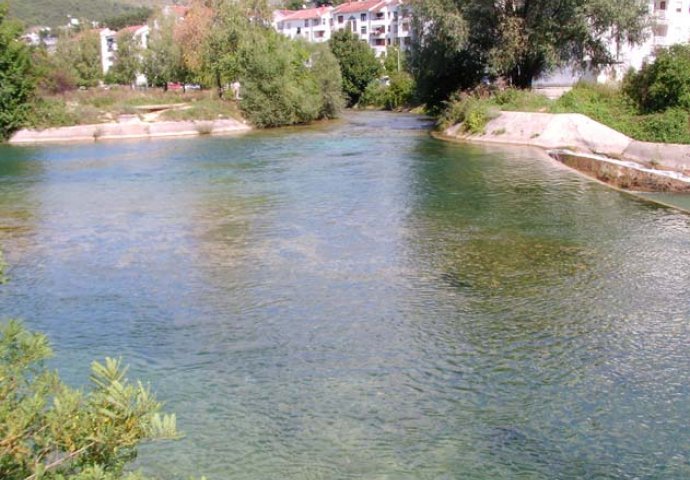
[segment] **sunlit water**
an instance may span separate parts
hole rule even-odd
[[[86,382],[90,359],[121,355],[132,367],[130,376],[148,380],[178,418],[184,440],[142,448],[139,466],[166,479],[205,475],[210,479],[429,479],[690,478],[690,216],[634,199],[582,178],[533,150],[445,144],[428,136],[423,118],[368,112],[350,115],[342,122],[310,128],[257,133],[248,136],[0,149],[0,234],[12,282],[0,288],[2,313],[48,333],[58,354],[54,364],[73,385]]]

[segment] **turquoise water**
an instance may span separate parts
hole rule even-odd
[[[0,235],[12,282],[0,289],[1,311],[49,334],[58,353],[54,364],[73,385],[86,381],[90,360],[119,354],[132,366],[130,376],[148,380],[178,419],[184,440],[143,447],[138,466],[163,478],[186,479],[190,474],[215,479],[518,479],[621,478],[657,479],[690,478],[690,216],[642,202],[576,175],[533,150],[447,144],[428,137],[426,121],[413,116],[363,112],[320,127],[254,133],[244,136],[24,148],[0,147]]]

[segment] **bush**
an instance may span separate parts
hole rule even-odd
[[[32,104],[25,125],[32,128],[39,129],[54,127],[74,126],[80,123],[79,118],[76,114],[68,109],[64,100],[56,98],[37,98]]]
[[[273,30],[254,29],[246,33],[251,37],[240,49],[238,62],[242,80],[241,100],[240,107],[251,122],[258,127],[273,127],[308,123],[314,120],[335,117],[342,106],[341,80],[336,60],[330,52],[323,46],[291,41]]]
[[[467,94],[456,95],[449,101],[445,103],[445,107],[436,125],[443,130],[461,122],[463,131],[473,134],[482,134],[488,121],[496,116],[496,112],[491,108],[492,104],[490,100],[483,100]]]
[[[375,80],[371,82],[364,91],[359,102],[360,106],[382,108],[388,110],[397,110],[408,106],[412,103],[414,95],[414,80],[407,72],[395,72],[390,75],[388,85],[386,85],[379,80]]]
[[[35,88],[30,56],[27,47],[19,39],[21,28],[16,22],[6,21],[7,6],[3,3],[0,7],[0,140],[7,138],[16,130],[21,128],[28,112],[28,103],[32,96]]]
[[[644,112],[660,112],[672,107],[690,108],[690,45],[684,45],[678,44],[666,49],[661,49],[657,54],[656,59],[653,63],[644,65],[638,73],[630,72],[625,76],[623,89],[626,94],[635,101]]]
[[[638,137],[646,141],[670,143],[690,143],[690,131],[688,111],[680,108],[672,108],[660,113],[647,115],[640,118],[639,130]]]
[[[138,443],[146,440],[176,438],[175,417],[159,414],[161,405],[142,383],[132,384],[125,378],[126,370],[119,361],[107,358],[104,363],[94,362],[91,367],[92,390],[86,392],[69,388],[61,382],[56,373],[46,370],[44,362],[52,353],[45,335],[27,331],[19,322],[11,321],[5,325],[0,325],[0,389],[0,433],[2,453],[0,457],[0,477],[4,480],[24,480],[28,479],[59,480],[70,478],[84,480],[114,480],[120,478],[125,465],[136,457]]]
[[[507,89],[495,91],[493,98],[494,103],[499,106],[502,110],[511,111],[541,111],[546,109],[550,106],[551,101],[543,95],[526,90],[514,88],[505,88]]]
[[[354,106],[358,104],[367,86],[379,76],[382,71],[382,66],[372,49],[356,35],[348,30],[342,30],[333,34],[328,45],[339,63],[342,76],[343,89],[348,101],[348,106]]]

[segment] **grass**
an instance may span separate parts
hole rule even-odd
[[[186,93],[176,92],[164,92],[158,89],[139,91],[119,87],[106,90],[99,88],[74,91],[59,95],[44,95],[37,98],[33,103],[27,126],[38,129],[57,127],[104,123],[116,121],[120,115],[137,115],[141,117],[148,112],[140,107],[149,105],[155,106],[187,104],[183,109],[162,110],[159,119],[175,121],[192,120],[202,121],[229,118],[241,120],[241,115],[235,102],[219,100],[212,91],[194,91]]]
[[[491,115],[467,115],[473,112],[486,112],[492,110],[561,113],[581,113],[636,140],[652,142],[690,144],[690,112],[680,108],[673,108],[660,113],[648,114],[640,113],[633,101],[615,86],[581,83],[555,101],[533,92],[515,89],[506,89],[487,98],[479,98],[468,96],[462,96],[450,101],[439,119],[439,126],[444,129],[453,124],[471,120],[472,125],[466,125],[464,130],[473,133],[482,132]]]
[[[168,110],[161,115],[161,120],[178,121],[197,121],[223,119],[232,119],[241,120],[242,117],[236,102],[230,101],[220,100],[216,98],[207,98],[191,103],[187,109]]]

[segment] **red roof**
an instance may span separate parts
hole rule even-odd
[[[339,6],[335,9],[335,13],[340,14],[357,13],[362,12],[366,12],[375,7],[379,4],[384,2],[381,0],[362,0],[364,1],[359,1],[344,3]]]
[[[122,29],[118,31],[118,35],[120,33],[129,32],[134,34],[135,32],[144,27],[146,26],[144,25],[137,25],[133,26],[129,26]]]
[[[317,8],[313,8],[300,10],[290,14],[281,20],[285,21],[298,20],[312,19],[316,19],[320,18],[329,11],[331,10],[331,7],[319,7]]]
[[[189,8],[185,6],[179,5],[173,5],[168,7],[179,17],[183,17],[186,16],[186,15],[189,10]]]
[[[402,2],[401,0],[390,0],[386,1],[383,1],[370,11],[376,13],[380,12],[383,8],[387,6],[390,7],[394,7],[403,3]]]

